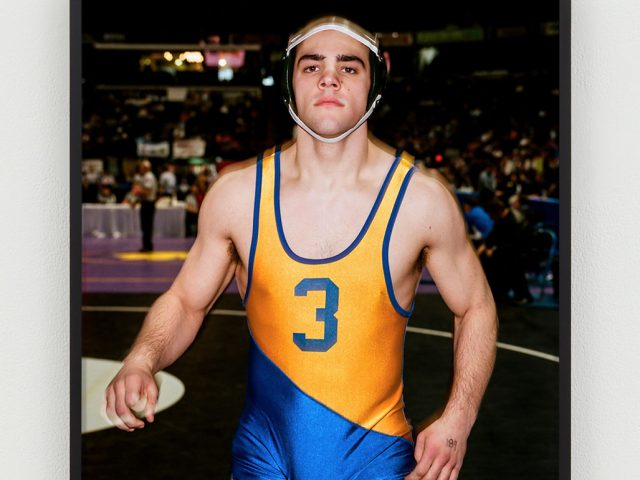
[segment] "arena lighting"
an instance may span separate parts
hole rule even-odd
[[[218,71],[218,79],[220,82],[229,81],[233,80],[234,73],[232,68],[226,67],[220,67]]]
[[[274,85],[275,83],[273,76],[267,76],[262,79],[262,85],[265,86],[270,87]]]
[[[439,53],[438,49],[432,46],[428,47],[424,47],[419,50],[419,66],[421,70],[426,66],[430,65],[434,60]]]
[[[173,56],[171,52],[167,51],[163,53],[165,54],[163,55],[166,61],[171,62],[173,60]]]
[[[230,51],[214,51],[204,50],[204,63],[206,67],[214,68],[227,67],[236,69],[244,67],[246,52],[242,50]]]
[[[183,62],[184,61],[179,58],[175,60],[176,67],[177,66],[182,66]]]
[[[204,61],[204,57],[200,51],[186,51],[180,54],[180,59],[184,61],[186,60],[189,63],[203,63]]]

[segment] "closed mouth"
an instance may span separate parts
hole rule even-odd
[[[318,106],[342,106],[341,102],[335,98],[331,97],[326,97],[328,98],[322,98],[313,105]]]

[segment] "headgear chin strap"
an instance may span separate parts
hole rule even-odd
[[[283,60],[284,67],[283,80],[283,96],[289,112],[295,122],[309,134],[320,141],[328,143],[336,143],[345,138],[362,125],[373,112],[381,98],[386,81],[387,71],[386,64],[379,50],[377,37],[359,26],[342,17],[330,16],[320,18],[310,23],[298,32],[290,36],[288,44]],[[298,117],[293,88],[293,73],[295,61],[295,48],[306,39],[319,32],[328,30],[333,30],[346,34],[366,46],[370,51],[369,59],[371,75],[371,82],[366,111],[364,115],[353,127],[336,137],[323,137],[309,127]]]

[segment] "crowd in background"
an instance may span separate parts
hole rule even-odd
[[[530,199],[559,199],[558,79],[504,76],[499,78],[410,79],[390,83],[380,106],[369,122],[371,131],[382,140],[415,156],[419,167],[437,171],[459,194],[472,241],[476,244],[495,294],[525,303],[532,300],[526,285],[527,259],[535,229],[546,220],[528,207]],[[269,102],[275,95],[270,91],[219,91],[190,89],[184,101],[172,101],[161,91],[96,91],[84,104],[83,158],[98,158],[103,160],[102,173],[87,168],[83,175],[83,202],[136,203],[138,153],[137,146],[142,142],[168,142],[170,147],[175,140],[198,138],[206,144],[202,159],[172,158],[171,150],[163,157],[148,157],[159,179],[159,197],[185,203],[188,236],[194,236],[197,230],[197,214],[204,195],[223,167],[234,161],[254,156],[261,150],[291,137],[292,126],[281,104],[276,108]],[[557,232],[557,224],[551,226]]]

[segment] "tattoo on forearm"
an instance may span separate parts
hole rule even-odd
[[[447,443],[448,447],[453,449],[455,450],[457,446],[457,441],[451,438],[450,437],[447,441]]]

